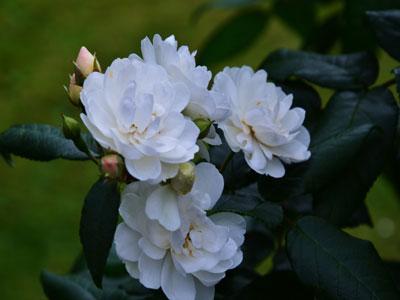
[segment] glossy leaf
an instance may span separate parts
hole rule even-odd
[[[285,177],[279,180],[265,177],[259,177],[258,182],[259,191],[266,201],[288,201],[293,202],[305,196],[313,200],[315,213],[335,224],[344,226],[361,205],[368,191],[383,169],[388,158],[393,150],[398,113],[398,108],[395,100],[392,95],[387,89],[380,88],[365,92],[339,92],[332,97],[324,111],[312,136],[310,150],[312,154],[310,160],[301,164],[287,166]]]
[[[299,220],[295,226],[288,232],[286,246],[292,266],[298,277],[303,283],[314,287],[322,291],[331,299],[399,299],[400,295],[377,253],[371,243],[351,236],[337,229],[332,225],[319,218],[308,216]]]
[[[368,50],[373,51],[377,49],[373,31],[369,25],[365,13],[372,10],[383,10],[399,8],[399,4],[398,0],[345,0],[343,9],[341,14],[342,18],[341,22],[342,24],[340,33],[341,39],[342,52],[347,53],[357,51],[363,51]]]
[[[250,10],[248,11],[241,12],[230,19],[217,28],[208,39],[200,50],[197,60],[199,64],[205,65],[209,65],[220,62],[242,52],[250,47],[262,33],[266,25],[269,16],[261,10]]]
[[[41,277],[41,283],[45,294],[49,300],[157,300],[165,299],[160,292],[144,288],[137,280],[133,279],[127,274],[123,277],[109,278],[105,278],[104,286],[102,290],[98,289],[91,280],[90,273],[86,270],[75,274],[63,276],[54,274],[46,271],[42,272]]]
[[[320,125],[313,138],[311,150],[314,155],[310,162],[310,167],[305,177],[307,190],[313,193],[315,207],[317,214],[339,225],[344,224],[360,206],[370,188],[383,169],[394,147],[396,128],[399,111],[395,100],[391,92],[383,88],[379,88],[366,93],[344,92],[336,94],[328,104]]]
[[[399,61],[400,61],[400,10],[388,10],[384,11],[371,11],[367,12],[368,18],[374,30],[378,40],[380,46],[388,53],[393,57]]]
[[[85,160],[89,159],[87,155],[76,148],[76,147],[72,141],[65,138],[59,128],[48,125],[40,124],[25,124],[12,127],[0,134],[0,152],[2,152],[4,157],[10,157],[10,154],[16,155],[24,158],[41,161],[48,161],[60,158],[72,160]]]
[[[85,199],[84,205],[82,211],[80,226],[80,237],[86,261],[94,282],[98,287],[102,287],[102,279],[110,249],[112,245],[117,224],[118,218],[118,210],[120,201],[120,197],[117,182],[101,178],[93,185]]]
[[[321,86],[336,89],[357,89],[364,88],[373,84],[376,80],[378,73],[378,63],[375,57],[371,54],[362,52],[358,53],[343,55],[323,55],[310,52],[287,50],[289,49],[281,49],[270,54],[262,64],[262,68],[266,70],[271,79],[282,81],[294,76],[307,80]]]

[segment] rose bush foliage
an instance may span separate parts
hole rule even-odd
[[[45,272],[41,276],[43,289],[48,299],[165,299],[180,300],[225,299],[399,299],[399,292],[391,275],[371,243],[349,236],[340,228],[371,222],[365,214],[365,195],[389,162],[396,162],[398,109],[396,97],[389,88],[399,82],[397,68],[385,84],[375,85],[380,66],[374,55],[364,51],[339,55],[323,54],[333,45],[324,43],[318,30],[312,39],[314,0],[301,7],[292,3],[299,11],[306,10],[300,21],[275,3],[268,13],[264,8],[242,10],[213,34],[200,52],[199,61],[212,64],[240,51],[251,43],[257,35],[243,37],[242,30],[266,24],[268,14],[273,12],[303,37],[305,51],[279,50],[268,55],[257,71],[247,66],[227,67],[213,75],[207,67],[196,63],[197,52],[179,44],[173,35],[163,39],[159,34],[141,40],[141,52],[116,59],[103,72],[98,59],[83,47],[79,52],[67,91],[72,104],[76,106],[87,132],[82,132],[77,120],[63,115],[63,129],[43,124],[26,124],[11,127],[0,134],[0,155],[11,165],[13,155],[41,161],[59,159],[92,161],[99,167],[100,177],[87,194],[83,206],[79,231],[84,253],[69,275],[61,276]],[[377,38],[375,42],[397,60],[400,42],[400,10],[369,11],[366,15]],[[323,109],[315,85],[335,90]],[[241,1],[215,1],[216,5],[235,6]],[[345,49],[348,45],[348,35],[339,37]],[[292,24],[302,21],[303,27],[297,27]]]

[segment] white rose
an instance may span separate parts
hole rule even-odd
[[[105,148],[118,152],[124,157],[127,170],[132,176],[141,180],[152,180],[157,182],[175,176],[179,164],[191,160],[198,149],[196,141],[200,131],[193,122],[182,114],[189,101],[190,93],[184,84],[173,81],[163,68],[157,65],[124,59],[116,59],[104,74],[95,72],[89,75],[84,84],[81,96],[85,110],[85,114],[81,114],[81,118],[96,140]]]
[[[229,118],[219,124],[230,147],[234,152],[243,151],[246,161],[252,169],[261,174],[265,174],[277,178],[284,176],[285,170],[283,162],[288,163],[306,161],[310,156],[308,149],[310,141],[310,136],[306,128],[302,126],[305,116],[305,111],[301,108],[291,108],[293,96],[285,94],[282,89],[266,81],[267,73],[262,70],[255,72],[249,67],[244,66],[240,68],[226,68],[215,77],[213,91],[221,92],[228,96],[231,102],[232,114]]]
[[[214,287],[225,275],[225,271],[236,267],[242,260],[242,253],[240,247],[244,241],[245,221],[241,216],[231,213],[219,213],[208,217],[204,209],[212,208],[220,196],[223,188],[223,182],[220,173],[210,164],[204,163],[196,166],[196,179],[191,194],[184,196],[178,196],[168,185],[162,186],[141,182],[130,183],[122,194],[122,201],[120,212],[124,222],[119,225],[115,236],[116,252],[125,264],[127,270],[132,277],[138,278],[141,283],[148,288],[155,289],[161,288],[168,298],[174,300],[201,300],[214,299]]]
[[[153,44],[148,37],[142,40],[141,45],[142,56],[144,61],[162,66],[173,79],[174,81],[183,83],[190,90],[190,100],[185,110],[185,114],[189,116],[193,119],[202,118],[208,119],[212,121],[221,121],[230,115],[230,107],[228,99],[222,93],[215,91],[209,91],[208,86],[212,76],[211,72],[204,66],[196,66],[195,58],[196,52],[190,52],[188,46],[178,46],[177,42],[173,34],[164,40],[157,33],[153,38]],[[220,142],[219,138],[211,140],[214,136],[211,134],[206,142],[210,142],[213,144]],[[134,60],[143,60],[138,56],[134,54],[129,57]]]

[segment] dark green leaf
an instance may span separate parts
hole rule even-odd
[[[265,276],[258,278],[242,289],[234,299],[241,299],[264,300],[264,299],[279,300],[285,299],[308,300],[314,299],[314,294],[312,290],[302,284],[294,273],[290,271],[282,271],[278,272],[273,272]]]
[[[313,193],[315,208],[318,215],[323,217],[338,225],[344,224],[360,206],[370,188],[383,169],[388,158],[393,150],[398,116],[398,108],[395,100],[391,92],[383,88],[379,88],[366,93],[344,92],[334,95],[327,107],[320,125],[313,138],[311,148],[313,156],[310,162],[310,167],[305,176],[306,188]],[[331,157],[336,159],[325,159]],[[369,133],[363,137],[369,130]]]
[[[70,274],[63,276],[44,271],[41,275],[41,282],[44,291],[49,300],[79,300],[83,299],[100,300],[148,300],[165,299],[160,291],[147,289],[137,280],[130,277],[126,271],[124,265],[118,257],[114,247],[112,247],[107,262],[106,270],[103,281],[103,286],[102,290],[98,289],[94,284],[85,262],[84,256],[80,255],[76,260]]]
[[[245,50],[251,46],[262,33],[266,25],[268,17],[267,14],[259,10],[252,10],[239,13],[216,29],[206,42],[199,52],[198,61],[200,64],[209,65],[220,62],[233,56]]]
[[[118,219],[118,212],[120,197],[117,182],[101,178],[94,184],[86,197],[82,211],[80,226],[80,237],[86,261],[94,282],[98,287],[102,287],[102,279],[104,272],[108,255],[113,241]]]
[[[342,128],[337,131],[333,130],[327,135],[317,133],[311,146],[313,156],[310,160],[309,167],[306,173],[305,179],[308,191],[316,191],[328,184],[337,177],[343,176],[343,171],[347,169],[352,160],[357,157],[360,152],[363,151],[363,147],[367,138],[368,138],[375,128],[373,124],[366,123],[358,126],[349,126],[349,128]]]
[[[285,177],[279,180],[266,177],[259,177],[258,182],[259,191],[266,201],[290,201],[285,204],[289,207],[299,199],[303,201],[304,197],[312,199],[316,213],[333,223],[344,226],[361,205],[369,189],[382,171],[387,160],[393,150],[398,114],[398,107],[392,95],[387,89],[381,88],[366,92],[342,92],[335,94],[329,102],[311,139],[310,149],[312,154],[310,160],[304,163],[287,166]]]
[[[347,53],[357,51],[374,50],[376,49],[376,45],[373,32],[368,23],[365,13],[366,11],[375,10],[385,10],[399,7],[399,3],[398,0],[344,0],[344,8],[342,12],[342,21],[341,19],[342,25],[340,34],[341,38],[342,52]]]
[[[336,89],[357,89],[364,88],[373,84],[377,78],[378,72],[378,63],[375,57],[369,53],[357,53],[345,55],[323,55],[310,52],[287,50],[289,49],[281,49],[270,54],[262,64],[262,68],[266,70],[272,79],[282,81],[294,76],[307,80],[321,86]]]
[[[309,0],[282,0],[278,1],[275,1],[274,9],[274,13],[287,25],[294,31],[301,36],[303,40],[309,39],[315,31],[316,26],[317,27],[316,15],[317,9],[315,1]]]
[[[323,291],[330,299],[399,299],[400,295],[377,253],[371,243],[353,237],[337,229],[333,226],[319,218],[308,216],[299,220],[296,225],[287,235],[287,250],[293,268],[302,282]]]
[[[73,300],[77,299],[84,300],[95,300],[96,298],[92,293],[84,288],[77,282],[71,278],[64,277],[60,276],[44,271],[41,275],[41,280],[42,286],[46,296],[50,300]],[[93,291],[97,292],[96,290]]]
[[[11,154],[34,160],[44,161],[48,161],[60,158],[72,160],[85,160],[89,159],[87,155],[76,148],[76,147],[72,141],[65,138],[59,128],[48,125],[38,124],[26,124],[12,127],[0,134],[0,145],[1,151],[6,158],[9,158]]]
[[[110,278],[105,278],[103,290],[98,289],[92,282],[89,272],[87,270],[75,274],[63,276],[58,275],[45,271],[41,275],[41,283],[45,294],[49,300],[157,300],[165,299],[159,291],[150,290],[143,287],[137,280],[130,278],[128,274],[122,277]]]
[[[380,46],[388,53],[393,57],[399,61],[400,61],[400,10],[387,10],[385,11],[371,11],[367,12],[368,18],[375,32]]]
[[[249,216],[259,220],[266,224],[269,228],[273,228],[281,224],[283,217],[283,212],[282,207],[278,205],[273,203],[262,201],[256,197],[249,195],[240,195],[223,195],[221,199],[217,203],[210,213],[211,214],[222,212],[232,212],[240,214],[245,216]]]
[[[400,290],[400,262],[392,261],[385,261],[385,265],[386,267],[390,272],[392,276],[392,278],[396,285],[398,290]]]

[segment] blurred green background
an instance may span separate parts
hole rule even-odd
[[[140,41],[144,36],[159,33],[164,37],[173,33],[182,44],[188,44],[192,50],[200,49],[217,27],[237,13],[236,9],[215,9],[207,11],[194,23],[192,16],[206,0],[148,0],[144,1],[122,0],[111,1],[103,0],[71,0],[67,1],[47,0],[0,0],[0,131],[15,123],[47,123],[59,125],[61,112],[75,117],[78,113],[68,102],[62,87],[68,80],[68,74],[73,70],[72,63],[80,46],[84,45],[96,53],[103,67],[108,66],[115,57],[123,57],[139,50]],[[44,299],[38,279],[41,269],[47,269],[57,273],[66,273],[80,250],[78,227],[82,199],[99,174],[91,163],[85,163],[58,161],[44,164],[15,158],[15,168],[10,168],[0,160],[0,287],[3,299]],[[381,177],[369,193],[367,203],[375,228],[364,226],[349,230],[352,234],[372,240],[383,258],[400,261],[400,204],[398,195],[387,179]],[[270,51],[283,47],[296,49],[301,46],[301,39],[297,32],[272,15],[268,24],[252,46],[239,54],[212,66],[212,71],[217,71],[224,65],[249,65],[256,67]],[[382,52],[378,52],[381,65],[380,83],[389,78],[391,69],[396,66],[395,62]],[[334,3],[327,12],[337,9],[342,4]],[[322,90],[322,94],[327,97],[330,92]],[[325,37],[329,40],[329,31]],[[327,11],[322,9],[321,14]]]

